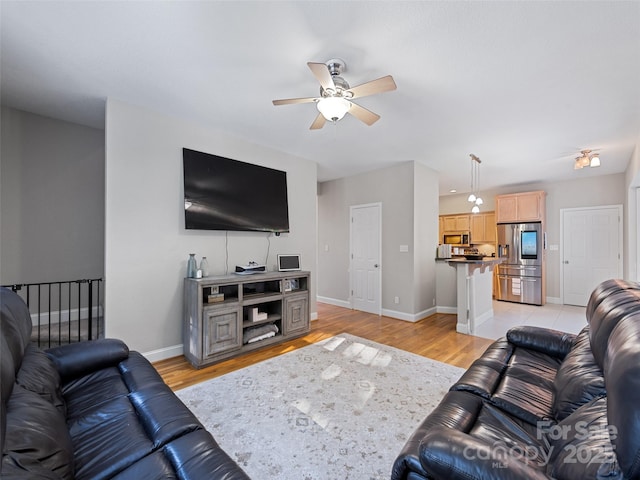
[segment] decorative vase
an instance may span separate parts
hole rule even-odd
[[[209,274],[209,265],[206,256],[203,256],[200,263],[200,268],[202,275],[202,277],[207,277]]]
[[[196,276],[197,265],[194,253],[190,253],[187,265],[187,277],[190,278],[195,278]]]

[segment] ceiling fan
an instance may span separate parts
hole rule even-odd
[[[599,167],[601,164],[600,159],[600,155],[597,150],[584,149],[580,151],[580,156],[575,158],[574,169],[576,170],[581,169],[585,167]]]
[[[316,103],[319,113],[309,129],[319,129],[323,127],[327,120],[335,123],[343,118],[345,114],[349,113],[369,126],[376,122],[380,116],[352,102],[353,99],[393,90],[397,88],[392,76],[388,75],[362,84],[352,88],[341,75],[346,69],[346,63],[340,59],[332,59],[324,63],[308,62],[307,64],[320,84],[320,97],[313,97],[272,100],[275,106],[281,105],[305,103]]]

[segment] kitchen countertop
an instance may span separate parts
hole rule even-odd
[[[496,265],[502,263],[503,259],[499,257],[484,257],[481,259],[472,259],[470,260],[463,257],[455,258],[443,259],[450,263],[460,263],[477,264],[492,265]]]

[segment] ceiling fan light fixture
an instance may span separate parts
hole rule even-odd
[[[592,150],[582,150],[580,156],[576,157],[574,165],[575,170],[581,169],[587,167],[598,167],[601,165],[599,155],[599,153],[592,153],[591,154]]]
[[[346,113],[348,112],[351,107],[351,103],[347,100],[341,97],[328,96],[321,99],[317,102],[317,108],[326,120],[336,122],[343,118]]]

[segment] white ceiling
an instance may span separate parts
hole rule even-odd
[[[142,2],[1,2],[1,104],[102,129],[107,96],[207,125],[248,140],[318,162],[318,180],[332,179],[415,159],[441,173],[440,192],[469,190],[471,152],[482,158],[481,189],[539,181],[552,181],[623,172],[640,137],[640,1],[507,2],[352,2],[200,1]],[[371,128],[350,116],[317,132],[308,129],[317,112],[313,103],[273,107],[271,99],[316,96],[320,87],[305,62],[322,62],[338,56],[348,63],[344,78],[353,86],[391,73],[399,88],[395,91],[360,99],[356,102],[382,116]],[[601,149],[602,168],[573,171],[573,158],[583,148]]]

